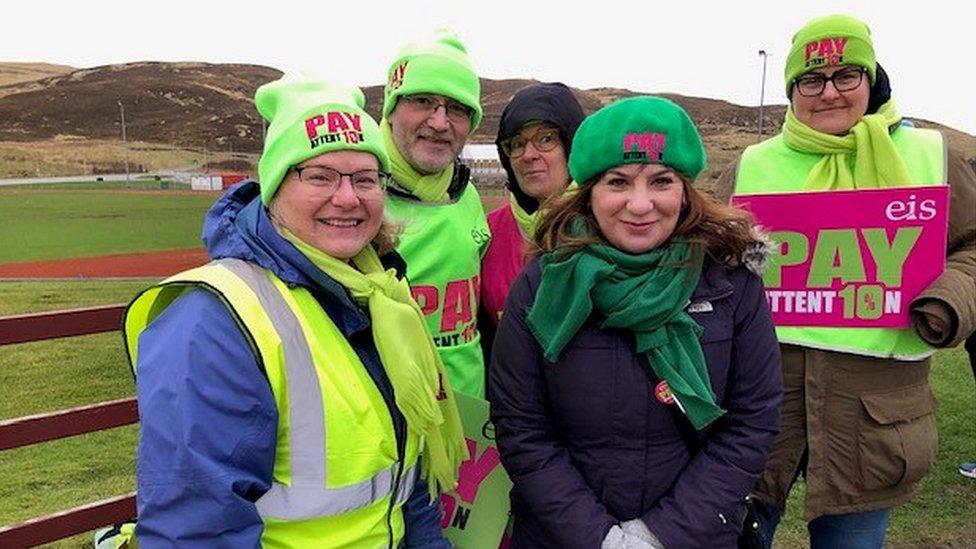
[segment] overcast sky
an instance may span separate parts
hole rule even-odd
[[[761,48],[769,52],[765,103],[786,103],[782,69],[793,33],[814,16],[846,11],[870,24],[878,57],[892,78],[893,96],[902,115],[929,119],[976,135],[976,81],[973,77],[973,36],[976,32],[976,9],[971,1],[930,0],[910,2],[806,0],[707,2],[701,0],[639,1],[586,0],[561,2],[493,0],[478,2],[425,0],[313,2],[274,0],[259,3],[201,0],[51,2],[46,0],[15,0],[4,4],[4,28],[0,41],[0,61],[48,62],[83,67],[144,60],[230,62],[266,65],[283,70],[308,69],[358,85],[381,84],[393,56],[402,45],[443,25],[454,29],[465,43],[480,75],[489,78],[528,78],[563,82],[582,89],[610,85],[648,93],[663,92],[722,99],[744,105],[759,105],[762,70]]]

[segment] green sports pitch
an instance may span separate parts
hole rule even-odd
[[[214,193],[194,193],[173,189],[159,190],[159,183],[154,184],[156,189],[106,188],[106,183],[49,185],[38,188],[32,186],[0,187],[0,263],[58,259],[200,247],[203,216],[217,197]]]

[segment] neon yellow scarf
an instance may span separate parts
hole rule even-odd
[[[527,240],[531,240],[535,232],[539,209],[532,213],[528,213],[520,206],[512,193],[508,193],[511,210],[515,220],[520,229],[523,238]]]
[[[407,282],[397,278],[393,269],[384,271],[376,251],[369,244],[347,264],[304,242],[281,226],[282,235],[291,242],[322,271],[345,287],[358,304],[367,306],[371,321],[372,335],[383,366],[393,386],[397,408],[404,414],[408,428],[423,436],[426,444],[423,472],[425,477],[437,480],[430,483],[431,497],[436,494],[438,483],[442,490],[449,491],[456,487],[459,464],[467,458],[467,451],[455,398],[422,312],[413,299]]]
[[[416,171],[402,155],[394,143],[391,126],[388,120],[382,119],[380,125],[380,131],[383,137],[386,149],[390,158],[392,174],[396,183],[420,199],[427,202],[435,202],[446,201],[449,197],[447,191],[453,177],[453,164],[438,173],[426,175]]]
[[[534,236],[540,214],[542,207],[541,203],[536,212],[530,213],[526,212],[518,203],[513,193],[509,192],[508,195],[513,215],[521,231],[523,238],[530,241]],[[578,189],[578,185],[575,181],[571,181],[562,193],[564,194]]]
[[[792,107],[788,107],[783,130],[785,144],[797,151],[824,155],[823,159],[817,163],[808,175],[805,183],[806,189],[812,191],[891,187],[908,185],[910,181],[908,170],[895,148],[888,129],[901,120],[892,99],[878,109],[877,113],[863,116],[847,135],[837,136],[819,132],[805,125],[796,119]]]

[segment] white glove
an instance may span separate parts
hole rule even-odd
[[[631,536],[647,544],[647,547],[654,549],[665,549],[664,545],[656,537],[642,520],[638,519],[634,519],[621,524],[621,528],[625,536]]]
[[[664,546],[659,541],[640,519],[635,519],[621,524],[612,526],[605,537],[601,545],[601,549],[664,549]]]

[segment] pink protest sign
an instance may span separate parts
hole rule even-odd
[[[512,484],[500,462],[500,456],[494,440],[494,429],[489,420],[489,407],[487,401],[456,392],[455,394],[466,438],[469,459],[461,463],[458,474],[458,486],[454,492],[442,494],[440,498],[443,513],[441,523],[446,538],[456,547],[468,549],[503,549],[507,547],[506,526],[509,520],[509,494]]]
[[[881,327],[909,328],[908,308],[913,299],[944,271],[947,235],[949,187],[940,186],[736,196],[732,204],[750,211],[777,244],[776,252],[769,260],[764,278],[767,298],[776,326]]]

